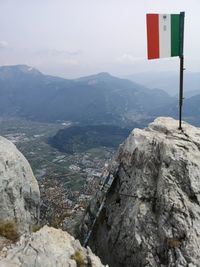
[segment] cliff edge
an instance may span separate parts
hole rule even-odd
[[[46,226],[34,233],[31,233],[32,229],[36,231],[38,227],[33,227],[39,221],[40,192],[37,181],[34,176],[28,162],[25,158],[10,141],[0,136],[0,267],[82,267],[86,266],[91,267],[103,267],[99,258],[93,254],[89,247],[86,249],[81,247],[80,243],[66,232]]]
[[[149,266],[153,267],[180,266],[188,267],[200,266],[200,129],[183,122],[183,131],[178,130],[178,121],[171,118],[164,118],[160,117],[143,130],[135,129],[121,146],[115,159],[109,167],[109,176],[113,176],[113,181],[106,195],[105,203],[96,221],[89,241],[89,245],[102,261],[112,267],[138,267]],[[96,213],[100,206],[103,192],[98,192],[91,203],[81,228],[86,236],[91,228]]]
[[[0,254],[0,267],[66,267],[107,267],[101,264],[100,259],[93,254],[89,247],[86,249],[81,246],[79,241],[74,239],[74,237],[70,236],[67,232],[46,226],[45,226],[37,232],[32,234],[28,236],[22,236],[19,242],[13,246],[9,249],[4,249]]]
[[[39,219],[40,201],[40,193],[38,184],[36,179],[33,174],[32,170],[28,162],[22,154],[16,147],[13,143],[2,137],[0,137],[0,235],[3,230],[3,227],[9,224],[9,227],[16,227],[15,231],[20,235],[25,232],[29,232],[31,226],[37,224]]]

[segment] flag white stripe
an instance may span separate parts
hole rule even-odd
[[[171,15],[167,14],[159,14],[159,50],[160,58],[167,57],[171,57]]]

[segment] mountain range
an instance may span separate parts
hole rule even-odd
[[[139,73],[127,76],[126,78],[133,81],[148,87],[149,88],[160,88],[172,96],[176,96],[178,95],[179,87],[179,72],[172,71],[158,72],[149,72]],[[200,73],[196,73],[190,72],[186,70],[184,73],[184,97],[187,98],[200,94]]]
[[[19,65],[15,66],[6,66],[0,67],[0,115],[10,115],[19,116],[33,120],[53,122],[70,120],[87,124],[114,124],[119,125],[135,123],[149,119],[149,115],[152,109],[159,108],[173,103],[174,99],[162,90],[155,89],[150,90],[145,87],[126,79],[122,79],[112,76],[107,73],[101,73],[94,75],[73,80],[69,80],[42,74],[42,73],[35,69],[25,65]]]
[[[101,73],[77,79],[67,79],[45,75],[38,70],[25,65],[16,65],[14,66],[6,66],[0,67],[0,115],[17,116],[31,120],[47,122],[68,121],[76,122],[87,125],[109,124],[128,127],[137,126],[142,127],[152,120],[156,117],[162,115],[177,117],[178,111],[178,104],[177,97],[173,97],[161,89],[151,89],[127,79],[116,78],[108,73]],[[199,125],[200,123],[199,110],[200,94],[185,100],[184,111],[184,118],[190,122]],[[145,81],[145,75],[143,80]]]

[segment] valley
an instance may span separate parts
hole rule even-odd
[[[61,152],[48,144],[48,139],[57,133],[57,131],[71,125],[71,122],[47,123],[35,122],[14,117],[0,117],[0,135],[13,142],[28,160],[38,181],[40,188],[42,200],[41,214],[43,222],[47,222],[55,226],[55,221],[57,224],[58,218],[63,212],[63,210],[71,211],[77,205],[86,205],[93,195],[97,188],[100,180],[102,170],[106,164],[111,160],[116,150],[115,148],[98,146],[100,147],[86,149],[86,151],[78,152],[71,154]]]
[[[13,142],[28,160],[39,183],[41,195],[41,219],[43,224],[47,223],[60,228],[66,214],[85,208],[97,189],[101,180],[101,174],[104,167],[112,158],[118,147],[126,138],[132,129],[145,127],[158,116],[177,116],[177,100],[160,89],[151,89],[126,79],[121,79],[104,72],[89,76],[71,80],[46,75],[35,69],[25,65],[17,65],[13,66],[0,66],[0,134]],[[199,96],[186,99],[184,109],[184,119],[197,125],[199,124]]]

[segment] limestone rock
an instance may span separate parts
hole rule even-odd
[[[79,233],[80,235],[80,231],[79,228],[83,220],[85,214],[85,210],[80,210],[82,209],[75,211],[70,214],[70,216],[68,216],[63,220],[62,225],[62,230],[67,231],[69,234],[78,239],[80,238]]]
[[[0,224],[8,222],[13,222],[17,225],[17,230],[20,234],[29,230],[30,225],[33,225],[37,223],[39,216],[39,212],[40,194],[38,184],[33,174],[30,166],[28,162],[25,158],[17,149],[13,143],[2,137],[0,137]]]
[[[107,195],[104,207],[95,225],[89,244],[93,250],[101,259],[105,263],[112,267],[141,267],[145,266],[158,267],[173,267],[200,266],[200,129],[183,122],[183,131],[178,130],[178,121],[171,118],[158,118],[144,130],[134,129],[123,145],[119,149],[117,158],[113,161],[110,172],[114,175],[114,181]],[[86,232],[91,226],[95,212],[99,206],[99,192],[88,210],[83,228]]]
[[[45,226],[37,232],[32,234],[31,236],[22,236],[19,242],[15,246],[15,247],[7,251],[5,258],[1,258],[0,263],[0,267],[66,267],[80,267],[84,266],[93,267],[103,267],[98,257],[95,256],[91,251],[89,247],[86,249],[81,247],[80,243],[67,233],[57,229],[52,228]]]

